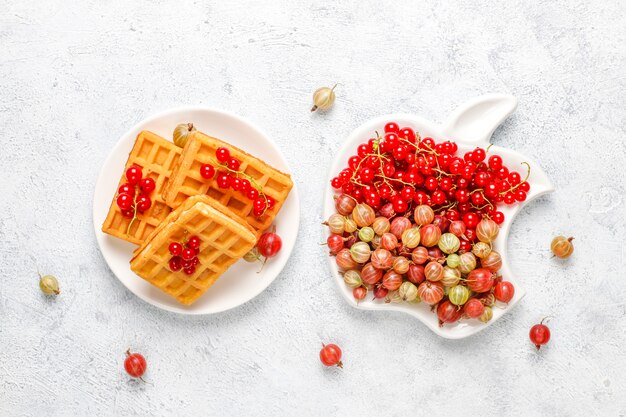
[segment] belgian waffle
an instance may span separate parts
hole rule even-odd
[[[118,188],[126,181],[124,174],[130,166],[137,165],[142,168],[143,176],[153,178],[157,187],[150,195],[152,202],[150,209],[143,213],[139,213],[129,231],[128,229],[131,219],[123,216],[116,202],[117,192],[114,197],[107,216],[102,226],[103,232],[135,244],[141,244],[147,237],[167,216],[171,211],[162,196],[167,181],[172,173],[174,166],[177,162],[181,153],[181,149],[172,143],[153,133],[146,131],[142,131],[138,135],[134,146],[127,160]]]
[[[162,223],[135,252],[130,267],[136,274],[178,300],[182,304],[190,305],[207,291],[228,268],[255,246],[256,240],[255,230],[239,217],[222,205],[206,195],[198,195],[187,199],[165,219]],[[198,256],[199,262],[193,275],[187,275],[182,271],[172,272],[169,268],[169,262],[172,257],[169,251],[169,243],[180,242],[193,235],[200,237],[201,243]]]
[[[219,202],[237,215],[244,219],[259,233],[267,229],[271,224],[284,203],[293,185],[290,176],[275,169],[261,160],[250,155],[234,146],[199,132],[195,132],[188,141],[165,189],[163,197],[168,205],[175,208],[181,205],[188,197],[201,194],[206,194]],[[218,147],[226,147],[232,156],[241,162],[240,170],[253,179],[266,195],[271,197],[275,202],[274,208],[266,210],[264,214],[259,218],[253,215],[253,202],[240,192],[230,189],[222,189],[218,187],[215,177],[209,180],[202,178],[200,174],[200,168],[202,164],[208,163],[215,165],[215,155]]]

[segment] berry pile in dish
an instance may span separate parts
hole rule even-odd
[[[514,297],[514,286],[498,274],[502,264],[501,255],[492,247],[505,216],[497,207],[524,201],[530,188],[528,180],[530,165],[524,181],[519,173],[504,165],[502,158],[486,149],[478,148],[460,155],[456,143],[449,141],[437,143],[431,137],[422,138],[409,127],[401,128],[394,122],[385,125],[383,137],[379,135],[358,146],[357,153],[349,158],[347,167],[331,180],[331,185],[338,193],[335,197],[336,212],[324,223],[330,228],[327,244],[356,300],[364,300],[371,291],[373,298],[390,302],[426,302],[436,312],[440,325],[456,322],[463,318],[472,318],[487,322],[493,317],[492,308],[497,301],[507,303]]]

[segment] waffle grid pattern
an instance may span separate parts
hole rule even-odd
[[[184,304],[189,305],[206,292],[223,273],[255,245],[256,237],[252,230],[226,214],[211,206],[206,196],[192,198],[169,216],[166,224],[159,229],[140,249],[131,262],[131,269],[141,277]],[[182,271],[174,272],[170,271],[168,265],[171,255],[168,248],[171,241],[182,241],[193,234],[201,238],[200,252],[198,256],[200,262],[194,274],[189,276]]]
[[[124,174],[130,166],[135,165],[142,167],[144,177],[148,176],[155,180],[156,188],[150,195],[153,204],[146,213],[138,213],[138,217],[134,222],[128,235],[127,229],[131,219],[124,217],[116,203],[117,193],[115,194],[106,219],[102,227],[103,232],[135,244],[141,244],[148,236],[167,216],[171,211],[162,197],[163,192],[181,153],[181,149],[170,142],[157,135],[147,131],[142,131],[138,136],[124,169],[118,188],[126,181]]]
[[[284,203],[293,185],[290,176],[277,170],[258,159],[231,145],[197,131],[186,145],[164,193],[165,200],[169,206],[176,208],[190,196],[205,194],[215,199],[246,221],[260,233],[269,227]],[[222,146],[228,148],[232,156],[241,161],[240,170],[251,177],[262,187],[265,194],[273,198],[276,204],[274,208],[266,211],[259,219],[252,214],[253,208],[252,201],[240,192],[230,189],[222,189],[218,187],[215,177],[209,180],[202,178],[200,174],[201,165],[215,160],[216,149]]]

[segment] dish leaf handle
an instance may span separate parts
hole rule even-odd
[[[455,110],[443,125],[443,132],[451,140],[458,140],[478,146],[484,147],[488,146],[491,136],[495,130],[517,107],[517,99],[511,95],[499,94],[486,94],[478,97],[465,103]]]

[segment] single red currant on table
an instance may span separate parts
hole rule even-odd
[[[547,344],[550,339],[551,334],[549,328],[544,324],[545,318],[541,320],[540,324],[537,324],[532,327],[529,333],[529,337],[531,341],[536,347],[538,351],[541,347],[541,346]]]
[[[147,364],[146,360],[142,354],[136,353],[131,353],[129,348],[126,353],[126,358],[124,364],[125,369],[128,374],[132,377],[141,379],[145,372],[147,368]]]
[[[326,366],[335,366],[343,368],[343,364],[341,360],[342,352],[340,348],[335,344],[327,344],[323,346],[320,352],[320,359],[322,363]]]

